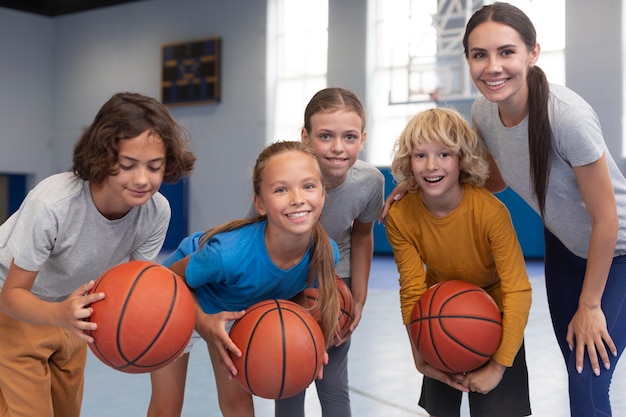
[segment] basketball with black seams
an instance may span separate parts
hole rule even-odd
[[[106,298],[91,304],[93,312],[88,320],[97,324],[97,329],[85,332],[94,338],[94,342],[87,344],[95,356],[105,364],[116,370],[128,373],[145,373],[157,370],[177,359],[183,352],[191,337],[195,322],[195,308],[192,296],[183,279],[165,266],[147,261],[130,261],[111,268],[100,275],[90,293],[103,292]]]
[[[311,314],[298,304],[289,300],[273,299],[260,302],[246,309],[245,315],[235,321],[229,332],[230,338],[241,351],[243,356],[239,357],[229,352],[230,356],[237,370],[236,379],[243,389],[254,395],[269,399],[289,398],[303,391],[315,380],[323,365],[325,349],[324,336],[320,327]]]
[[[413,308],[409,327],[411,340],[419,353],[429,364],[447,373],[459,373],[472,371],[487,363],[499,346],[502,335],[502,323],[501,314],[496,303],[490,295],[480,287],[462,280],[451,280],[435,284],[425,291]]]

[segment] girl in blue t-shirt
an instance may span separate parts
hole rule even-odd
[[[220,408],[224,416],[254,416],[253,398],[231,377],[238,372],[228,354],[241,355],[240,351],[228,336],[226,324],[243,316],[245,309],[259,301],[275,298],[298,300],[303,290],[316,279],[320,292],[321,325],[328,347],[334,338],[339,309],[335,276],[335,261],[338,257],[338,249],[325,232],[319,221],[325,199],[325,192],[319,161],[307,144],[295,142],[277,142],[265,148],[258,157],[253,172],[254,205],[259,217],[232,221],[199,234],[187,237],[165,263],[173,262],[168,266],[182,276],[193,291],[197,302],[196,330],[207,342],[216,380]],[[155,416],[164,413],[181,413],[188,356],[184,355],[176,361],[151,374],[152,394],[148,415]],[[224,372],[220,362],[228,369]]]

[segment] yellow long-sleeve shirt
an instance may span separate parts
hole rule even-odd
[[[484,289],[493,297],[503,314],[503,338],[492,359],[505,366],[510,367],[521,345],[531,303],[532,293],[522,252],[508,211],[502,202],[485,189],[465,185],[463,199],[457,208],[446,217],[436,217],[427,210],[418,193],[410,193],[392,205],[385,224],[388,239],[392,247],[399,274],[401,310],[404,324],[410,323],[410,315],[414,305],[427,288],[438,282],[457,279],[473,283]]]

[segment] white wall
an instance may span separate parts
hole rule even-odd
[[[329,2],[328,55],[327,82],[329,86],[340,86],[351,90],[364,100],[367,96],[366,76],[367,50],[367,1],[361,0],[348,0],[334,1]]]
[[[51,168],[51,159],[49,155],[51,151],[52,90],[53,79],[51,68],[53,45],[53,24],[50,19],[4,9],[0,10],[0,172],[25,173],[32,173],[41,178],[49,173]]]
[[[623,109],[623,79],[622,14],[622,1],[610,0],[566,0],[566,84],[588,101],[598,114],[608,148],[623,172],[626,172],[626,165],[621,157],[623,130],[622,121]]]
[[[0,75],[2,79],[0,98],[0,171],[32,173],[36,182],[55,172],[70,168],[73,145],[103,103],[117,91],[134,91],[159,98],[161,46],[167,43],[188,41],[213,36],[222,36],[222,101],[216,105],[195,105],[170,108],[174,117],[189,130],[198,160],[190,182],[189,231],[200,230],[244,214],[249,206],[251,194],[250,169],[264,144],[265,86],[265,41],[266,7],[264,1],[248,0],[225,2],[214,0],[151,0],[52,18],[46,18],[0,8]]]
[[[262,0],[150,0],[53,18],[49,18],[0,8],[0,172],[31,173],[33,182],[70,167],[73,144],[104,102],[116,92],[128,89],[159,98],[161,45],[168,43],[188,41],[213,36],[222,36],[222,102],[216,105],[175,106],[171,110],[176,119],[189,130],[198,161],[190,182],[189,231],[200,230],[245,214],[251,197],[250,170],[265,141],[266,2]],[[577,91],[593,105],[599,115],[609,148],[616,159],[621,156],[622,104],[621,2],[613,0],[567,0],[567,22],[566,63],[567,85]],[[329,84],[351,88],[362,97],[367,97],[366,74],[366,37],[367,9],[365,0],[332,0],[329,9]]]

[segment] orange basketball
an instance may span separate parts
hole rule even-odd
[[[497,305],[490,295],[478,286],[461,280],[452,280],[433,285],[420,298],[412,311],[410,325],[410,336],[417,350],[429,364],[445,372],[451,373],[468,372],[481,366],[488,361],[498,348],[501,338],[501,315]]]
[[[340,312],[336,332],[335,341],[342,340],[349,333],[350,327],[354,321],[354,304],[352,294],[349,288],[343,280],[337,276],[336,281],[338,292]],[[312,315],[319,323],[320,317],[319,306],[315,305],[319,292],[317,288],[311,287],[304,290],[305,293],[306,301]]]
[[[94,342],[89,345],[93,353],[105,364],[117,370],[129,373],[142,373],[154,371],[168,364],[180,356],[190,339],[194,328],[195,316],[194,302],[190,292],[182,278],[164,266],[146,261],[131,261],[116,266],[103,273],[96,281],[95,286],[90,292],[105,292],[105,298],[92,304],[93,312],[89,320],[99,325],[96,330],[86,332],[94,338]]]
[[[247,308],[244,316],[235,321],[230,331],[230,337],[243,354],[239,358],[231,354],[232,359],[238,371],[236,379],[244,389],[254,395],[269,399],[289,398],[306,389],[314,380],[323,366],[324,352],[324,335],[314,318],[302,307],[296,303],[285,300],[266,300]]]

